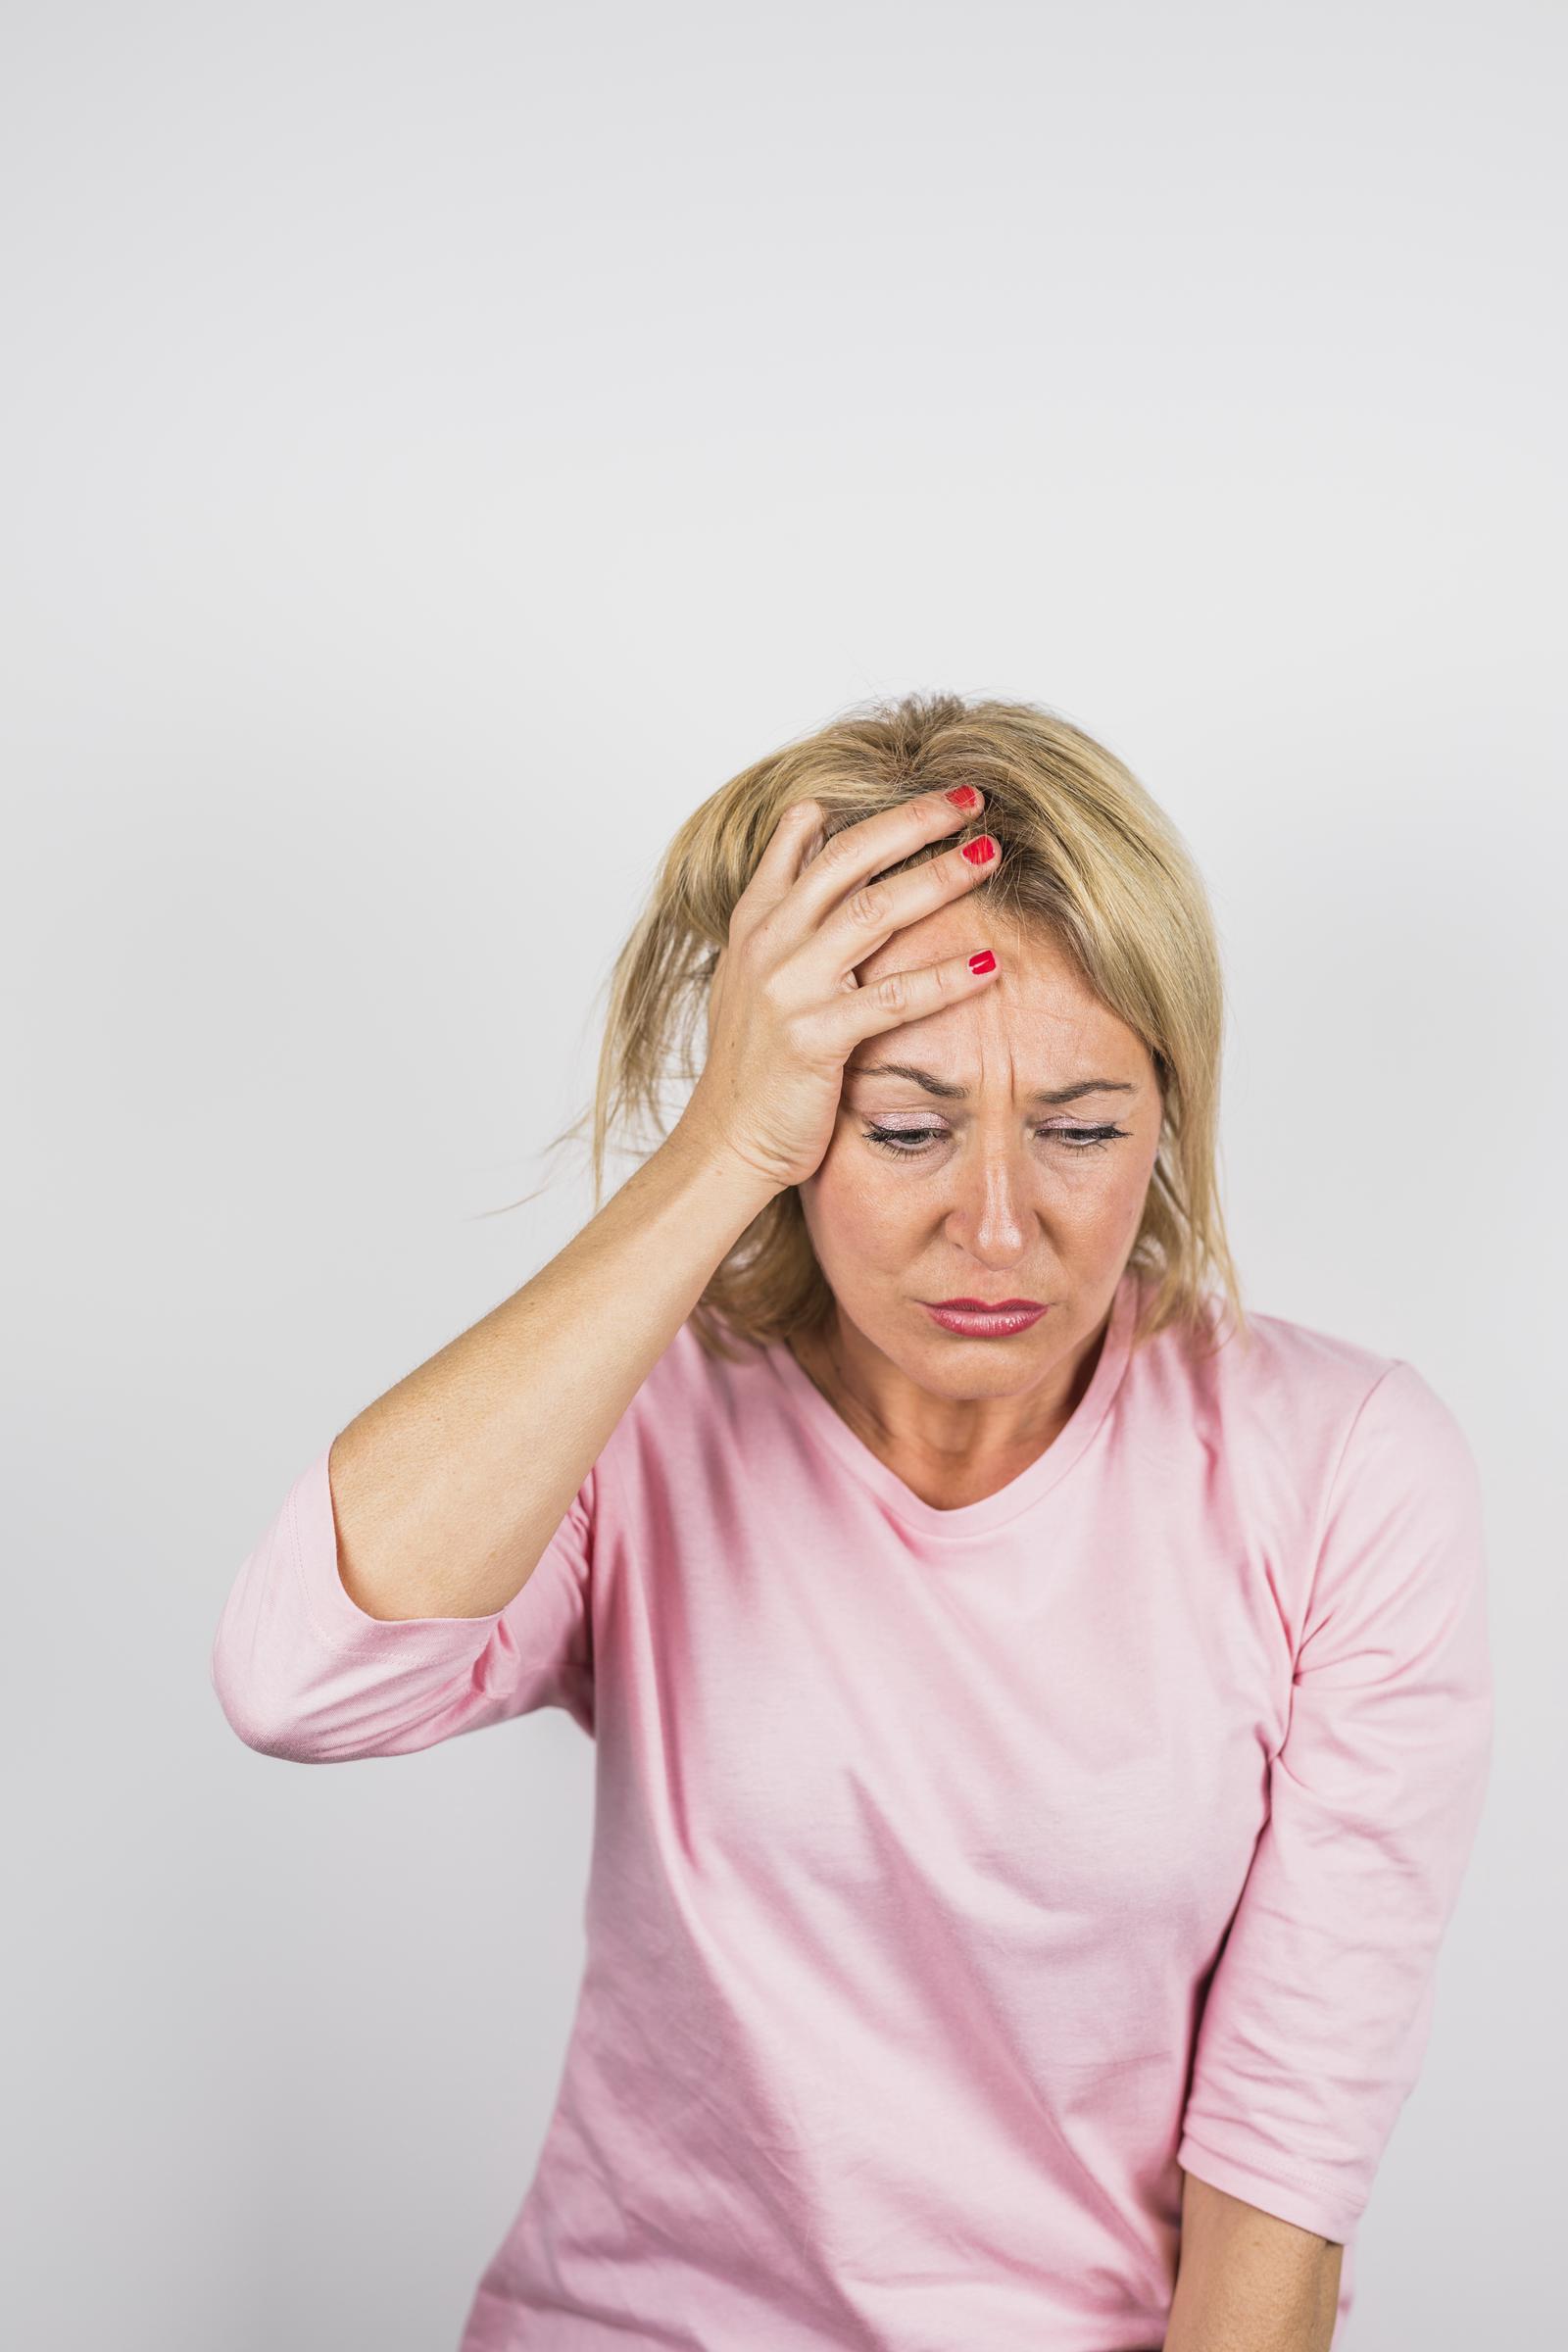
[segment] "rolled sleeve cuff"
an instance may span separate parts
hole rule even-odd
[[[1176,2149],[1180,2168],[1216,2188],[1342,2246],[1352,2240],[1362,2210],[1329,2185],[1304,2175],[1289,2179],[1257,2170],[1247,2162],[1217,2151],[1185,2131]]]

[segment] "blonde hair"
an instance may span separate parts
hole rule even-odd
[[[1073,960],[1091,991],[1143,1041],[1156,1071],[1163,1104],[1160,1143],[1129,1266],[1141,1279],[1136,1345],[1174,1323],[1212,1348],[1226,1308],[1246,1340],[1249,1330],[1224,1228],[1216,1175],[1219,1083],[1225,1000],[1215,929],[1202,880],[1175,826],[1119,758],[1063,717],[1035,705],[932,693],[851,711],[758,760],[717,789],[684,821],[663,855],[642,911],[608,976],[609,1006],[592,1103],[547,1149],[577,1135],[591,1118],[595,1211],[603,1204],[605,1148],[612,1124],[645,1121],[655,1150],[669,1132],[660,1100],[673,1079],[688,1091],[701,1072],[694,1047],[705,1040],[708,984],[735,906],[785,808],[808,797],[822,805],[825,836],[927,791],[972,782],[986,794],[980,819],[885,869],[896,873],[985,830],[997,836],[1004,854],[985,893],[1000,921],[1051,936]],[[705,1351],[734,1359],[736,1342],[765,1345],[824,1320],[834,1303],[808,1234],[798,1190],[792,1186],[769,1201],[714,1271],[690,1318]]]

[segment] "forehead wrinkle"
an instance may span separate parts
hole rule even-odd
[[[897,1078],[943,1102],[963,1102],[988,1091],[988,1065],[1000,1065],[1010,1101],[1056,1106],[1101,1092],[1136,1095],[1137,1085],[1114,1074],[1117,1055],[1095,1042],[1096,1023],[1075,1006],[1011,1007],[995,994],[861,1042],[847,1075]],[[974,1035],[974,1085],[929,1066],[938,1056],[920,1051],[925,1039],[955,1034],[948,1013],[978,1015],[962,1025]],[[1054,1085],[1019,1069],[1025,1054],[1048,1045],[1063,1075]]]

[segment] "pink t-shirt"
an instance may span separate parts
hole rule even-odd
[[[584,2352],[635,2343],[715,2352],[1158,2352],[1179,2252],[1181,2170],[1344,2245],[1340,2327],[1352,2299],[1353,2233],[1429,2038],[1439,1947],[1467,1865],[1490,1773],[1492,1703],[1479,1476],[1454,1416],[1410,1364],[1267,1314],[1206,1361],[1174,1330],[1131,1349],[1137,1279],[1124,1273],[1090,1385],[1055,1442],[999,1494],[949,1511],[925,1503],[853,1433],[781,1345],[723,1363],[684,1325],[638,1391],[533,1574],[503,1612],[389,1623],[363,1614],[340,1584],[325,1449],[301,1474],[233,1584],[211,1654],[214,1685],[233,1730],[267,1754],[317,1763],[403,1754],[553,1703],[595,1737],[597,1792],[584,1981],[553,2117],[529,2192],[474,2293],[462,2352]]]

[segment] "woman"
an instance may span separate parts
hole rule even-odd
[[[357,1416],[302,1474],[239,1574],[217,1632],[212,1673],[228,1721],[253,1747],[309,1762],[399,1754],[555,1703],[597,1739],[597,1802],[584,1984],[551,2129],[528,2196],[474,2294],[464,2352],[579,2352],[614,2341],[726,2352],[1139,2352],[1239,2343],[1322,2352],[1349,2307],[1351,2238],[1428,2037],[1438,1953],[1479,1821],[1492,1740],[1478,1474],[1452,1414],[1409,1363],[1240,1304],[1214,1187],[1223,990],[1204,890],[1176,832],[1126,767],[1084,733],[1034,707],[939,696],[850,718],[745,770],[686,821],[616,967],[594,1113],[596,1178],[611,1111],[651,1108],[677,1054],[691,1092],[671,1129],[578,1236],[514,1296]]]

